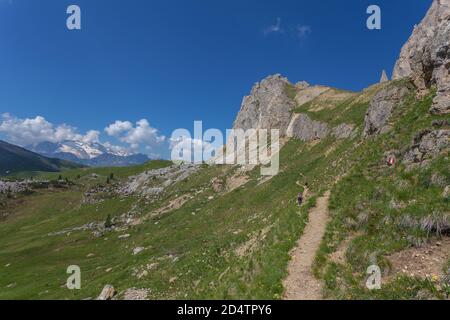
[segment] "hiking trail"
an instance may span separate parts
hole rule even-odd
[[[306,226],[303,234],[299,240],[296,247],[291,252],[291,260],[288,266],[288,275],[283,283],[285,289],[284,300],[318,300],[322,299],[321,291],[322,285],[320,281],[313,276],[312,269],[312,265],[323,238],[328,220],[328,205],[331,191],[327,191],[324,195],[317,200],[316,206],[309,211],[309,222]]]

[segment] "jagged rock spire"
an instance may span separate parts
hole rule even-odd
[[[387,75],[385,70],[383,70],[382,73],[380,81],[380,83],[384,83],[389,81],[389,79]]]

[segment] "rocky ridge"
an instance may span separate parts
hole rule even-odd
[[[278,74],[268,77],[255,85],[251,91],[250,95],[244,98],[242,105],[235,122],[233,128],[246,130],[251,129],[280,129],[280,137],[296,138],[305,142],[322,139],[331,134],[338,139],[345,139],[351,137],[354,132],[355,125],[351,124],[341,124],[334,128],[323,122],[314,120],[306,114],[293,112],[295,108],[307,104],[322,95],[326,101],[326,99],[344,100],[347,96],[342,94],[342,97],[330,87],[317,85],[312,86],[305,82],[299,82],[294,85],[290,83],[288,79]]]

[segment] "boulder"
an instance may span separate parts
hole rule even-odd
[[[110,300],[115,296],[116,292],[113,286],[111,285],[106,285],[103,289],[101,293],[98,297],[97,300]]]
[[[133,251],[133,255],[136,255],[140,253],[146,249],[143,247],[136,247],[138,248],[134,248]]]

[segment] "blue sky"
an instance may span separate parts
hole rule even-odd
[[[248,94],[253,84],[270,74],[281,73],[293,82],[304,80],[312,84],[323,84],[351,90],[359,90],[379,80],[382,68],[391,72],[401,47],[410,35],[414,25],[420,21],[433,0],[323,0],[319,1],[305,0],[213,0],[129,0],[0,0],[0,114],[9,113],[8,120],[16,130],[27,119],[35,119],[40,115],[53,129],[53,134],[63,123],[83,136],[90,130],[100,131],[100,140],[128,146],[134,141],[123,136],[121,142],[106,133],[104,129],[119,120],[131,131],[122,131],[138,138],[140,133],[154,134],[156,138],[170,135],[175,128],[193,129],[193,120],[202,120],[205,128],[229,129],[239,109],[243,96]],[[69,31],[66,27],[66,8],[71,4],[80,5],[82,12],[82,31]],[[369,31],[366,27],[366,8],[372,4],[380,5],[382,12],[382,30]],[[155,145],[145,151],[139,144],[140,151],[165,155],[166,146],[159,145]],[[10,131],[2,130],[0,138],[12,140]],[[148,127],[137,124],[140,119],[147,119]]]

